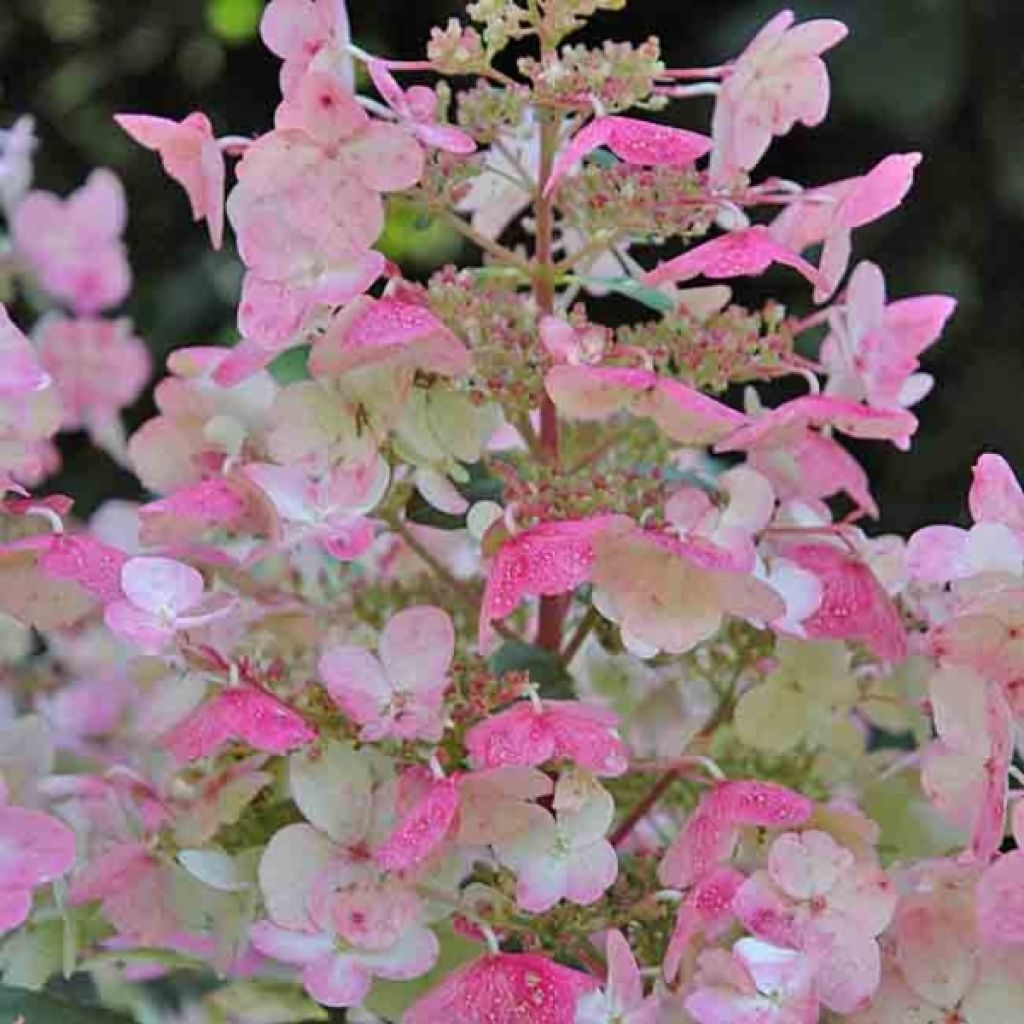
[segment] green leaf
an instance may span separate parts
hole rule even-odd
[[[213,32],[226,43],[236,45],[246,43],[256,36],[264,7],[263,0],[208,0],[206,12],[207,22]]]
[[[557,654],[540,647],[525,642],[511,640],[505,642],[488,660],[493,671],[499,676],[511,671],[526,671],[531,679],[540,689],[542,695],[555,698],[572,697],[572,691],[570,678]]]
[[[129,1018],[104,1008],[78,1005],[55,997],[0,985],[0,1022],[12,1022],[24,1017],[25,1024],[132,1024]]]
[[[241,980],[222,987],[207,997],[207,1002],[223,1012],[231,1019],[243,1019],[250,1024],[293,1024],[298,1021],[308,1022],[329,1020],[327,1012],[304,993],[298,985],[286,982],[254,980]]]
[[[676,303],[671,297],[660,291],[642,285],[628,277],[610,279],[594,278],[583,278],[586,282],[596,284],[629,298],[657,312],[665,314],[673,312],[676,307]]]
[[[308,370],[309,346],[301,346],[284,352],[272,362],[269,368],[271,374],[277,383],[283,387],[293,383],[311,379]]]
[[[16,931],[6,939],[0,951],[0,975],[5,983],[24,989],[39,990],[45,985],[46,981],[61,970],[64,944],[64,923],[60,919],[34,923]]]

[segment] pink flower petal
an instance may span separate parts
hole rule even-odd
[[[237,687],[223,691],[195,711],[163,738],[163,746],[181,762],[188,763],[215,754],[226,743],[237,740],[243,741],[253,748],[270,753],[284,754],[312,742],[317,734],[299,714],[266,692],[250,687]]]
[[[397,826],[385,842],[374,851],[374,861],[386,871],[406,871],[418,865],[438,851],[448,835],[455,820],[459,804],[458,789],[454,778],[431,781],[425,795],[399,821]]]
[[[68,872],[74,864],[76,848],[75,834],[67,825],[55,818],[41,812],[15,807],[0,807],[0,889],[28,889],[55,880]]]
[[[407,1010],[403,1018],[404,1024],[490,1024],[523,1024],[523,1008],[528,1007],[529,1024],[573,1024],[578,997],[598,987],[596,979],[535,954],[498,954],[484,957],[458,968]]]
[[[455,650],[455,633],[451,618],[440,608],[423,605],[404,609],[389,620],[380,637],[380,656],[384,669],[394,686],[408,692],[432,691],[440,689],[444,684]]]
[[[778,262],[796,269],[815,286],[822,284],[819,271],[798,254],[774,240],[766,227],[758,225],[750,228],[729,233],[702,244],[667,262],[645,275],[643,284],[654,287],[669,282],[686,281],[702,275],[714,279],[726,279],[738,276],[756,276],[765,272],[772,263]]]
[[[684,167],[693,163],[711,150],[711,140],[703,135],[650,122],[621,116],[604,116],[596,119],[576,134],[555,163],[545,189],[545,195],[549,195],[556,189],[572,167],[590,152],[602,146],[607,146],[624,162],[635,165]]]

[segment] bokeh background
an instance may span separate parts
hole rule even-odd
[[[813,133],[799,129],[776,146],[762,168],[814,184],[858,173],[889,152],[919,149],[927,154],[911,199],[899,213],[857,234],[857,255],[883,264],[893,296],[939,291],[955,293],[961,304],[949,331],[925,361],[940,385],[919,409],[923,429],[910,457],[875,445],[862,452],[875,479],[887,529],[906,531],[928,522],[963,520],[970,466],[981,450],[999,450],[1024,471],[1024,79],[1024,4],[1019,0],[808,0],[791,4],[801,17],[838,16],[852,27],[851,37],[830,56],[834,95],[830,121]],[[126,182],[132,210],[128,237],[137,283],[128,311],[160,364],[171,348],[229,338],[239,273],[232,253],[210,254],[203,231],[191,224],[183,193],[163,176],[157,159],[130,144],[110,120],[114,111],[148,112],[177,118],[198,108],[211,115],[219,132],[256,133],[268,127],[277,98],[276,60],[258,45],[257,27],[264,0],[0,0],[0,126],[24,111],[36,115],[42,140],[36,175],[40,186],[63,193],[80,184],[91,166],[114,168]],[[631,0],[625,12],[595,18],[595,37],[642,39],[657,33],[669,64],[691,66],[717,62],[737,52],[782,0]],[[417,56],[431,26],[462,10],[462,0],[348,0],[358,43],[395,58]],[[64,442],[66,467],[58,482],[88,510],[105,495],[133,496],[131,479],[78,437]],[[391,252],[422,274],[433,259],[452,257],[449,239],[416,218],[399,216],[390,233]],[[692,102],[693,126],[707,125],[708,100]],[[143,401],[130,416],[135,424],[151,413]]]

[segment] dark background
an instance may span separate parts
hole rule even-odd
[[[982,450],[997,450],[1024,469],[1024,304],[1021,300],[1024,229],[1024,3],[1018,0],[811,0],[792,4],[800,16],[839,16],[851,26],[851,37],[829,57],[834,93],[829,122],[813,133],[799,129],[775,146],[759,172],[784,174],[812,184],[859,173],[889,152],[921,149],[926,157],[910,200],[896,215],[857,234],[857,257],[877,260],[887,272],[891,297],[944,290],[958,296],[961,306],[944,338],[926,359],[926,368],[938,376],[938,388],[919,408],[923,429],[910,456],[876,446],[861,450],[876,482],[885,528],[906,531],[928,522],[963,519],[971,463]],[[263,0],[0,0],[0,125],[27,111],[36,114],[43,143],[37,166],[38,185],[62,193],[78,185],[92,165],[109,165],[124,177],[132,209],[128,240],[138,285],[127,310],[160,361],[171,348],[210,341],[229,332],[238,273],[232,254],[211,255],[203,231],[190,223],[184,194],[164,177],[156,158],[130,145],[110,121],[115,111],[137,111],[177,117],[200,108],[211,116],[219,133],[256,133],[268,127],[277,97],[277,61],[260,47],[254,34]],[[737,52],[782,0],[631,0],[626,11],[596,18],[594,37],[641,39],[657,33],[670,66],[717,63]],[[348,0],[358,42],[384,55],[416,57],[430,29],[464,7],[460,0]],[[132,493],[130,479],[80,440],[73,437],[65,443],[66,471],[56,483],[90,508],[101,496]],[[710,101],[692,101],[693,124],[706,127]],[[132,412],[133,423],[150,414],[145,402]]]

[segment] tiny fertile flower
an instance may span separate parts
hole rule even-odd
[[[530,1024],[573,1024],[579,998],[598,986],[591,976],[556,963],[545,956],[529,953],[493,953],[455,969],[404,1013],[403,1024],[479,1024],[482,1020],[494,1024],[521,1024],[527,1011]]]
[[[800,252],[817,243],[823,243],[819,266],[819,276],[814,297],[816,302],[825,302],[837,287],[847,268],[852,250],[852,231],[884,216],[898,207],[910,190],[915,170],[921,160],[921,153],[909,153],[887,156],[865,175],[808,190],[785,209],[770,227],[771,236],[787,249]]]
[[[517,874],[517,902],[521,908],[532,913],[544,913],[562,899],[585,906],[595,902],[614,882],[618,873],[618,859],[614,848],[605,837],[614,817],[615,805],[611,795],[595,782],[584,783],[584,793],[568,806],[560,807],[561,781],[555,792],[555,814],[540,810],[528,828],[514,836],[494,844],[498,859]]]
[[[815,989],[814,962],[808,955],[784,949],[746,937],[735,944],[731,954],[716,949],[705,952],[700,956],[696,990],[685,1000],[686,1009],[698,1024],[816,1024],[819,1018],[819,1004]]]
[[[437,117],[438,96],[433,90],[424,86],[414,86],[404,91],[383,62],[371,59],[367,65],[367,70],[378,91],[400,120],[423,144],[455,154],[466,155],[476,151],[476,144],[470,136],[454,126],[439,123]]]
[[[574,1024],[656,1024],[658,1003],[654,996],[644,997],[642,976],[629,945],[620,930],[611,930],[606,937],[607,980],[602,989],[583,995],[578,1002]]]
[[[168,558],[140,556],[128,560],[121,569],[121,585],[125,598],[108,604],[105,611],[106,624],[115,634],[132,643],[148,654],[158,654],[173,642],[175,635],[180,631],[204,626],[228,614],[235,605],[227,595],[206,595],[202,575],[192,567]]]
[[[0,935],[20,926],[31,913],[33,889],[58,879],[69,871],[75,862],[76,850],[75,834],[66,824],[44,813],[0,803]]]
[[[577,133],[560,155],[548,179],[545,192],[548,196],[556,189],[572,167],[590,152],[605,145],[624,162],[635,165],[683,167],[691,165],[711,149],[711,140],[705,136],[689,131],[631,118],[618,116],[604,116],[597,118]]]
[[[93,171],[86,184],[65,200],[41,191],[30,193],[16,208],[12,216],[11,227],[15,248],[44,289],[78,314],[91,315],[120,304],[127,295],[131,284],[131,274],[121,239],[127,215],[124,192],[120,181],[110,170]]]
[[[180,123],[165,118],[143,115],[118,115],[114,121],[140,145],[159,153],[166,172],[186,190],[194,219],[207,221],[213,248],[220,249],[223,239],[224,218],[225,160],[208,118],[203,113],[192,113]]]
[[[711,164],[712,182],[725,185],[739,171],[746,171],[755,167],[769,147],[772,137],[787,134],[797,122],[813,128],[825,119],[830,95],[828,75],[821,54],[839,43],[847,34],[846,25],[830,19],[815,19],[794,27],[794,13],[785,9],[767,23],[729,69],[717,96],[712,125],[714,141]]]
[[[354,721],[361,726],[361,737],[368,742],[391,736],[406,740],[420,739],[436,741],[442,732],[441,718],[448,671],[454,654],[454,629],[450,618],[442,609],[430,606],[418,606],[405,609],[390,619],[379,637],[379,658],[361,647],[330,647],[320,657],[319,669],[331,698]]]

